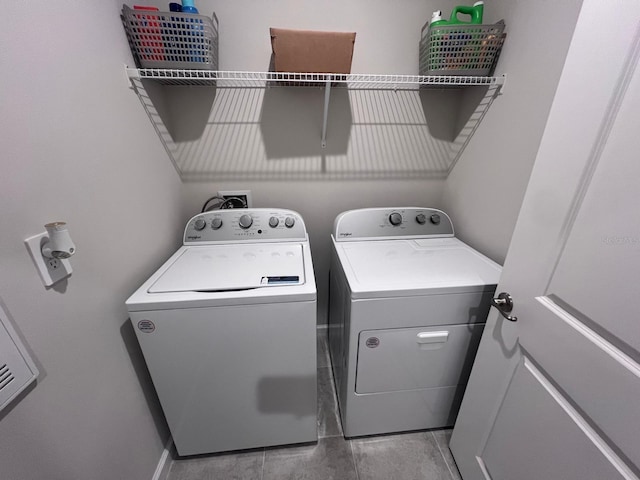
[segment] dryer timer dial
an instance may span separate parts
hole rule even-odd
[[[394,226],[400,225],[402,222],[402,216],[400,213],[394,212],[389,215],[389,222]]]

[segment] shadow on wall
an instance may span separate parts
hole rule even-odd
[[[143,81],[149,99],[155,108],[160,120],[164,125],[175,143],[183,142],[196,141],[203,136],[216,96],[217,88],[210,86],[172,86],[160,85],[153,82]]]
[[[427,127],[431,136],[437,139],[449,142],[454,142],[464,134],[463,130],[469,122],[488,92],[488,87],[477,87],[464,89],[456,88],[441,89],[427,88],[421,88],[419,93]]]
[[[324,87],[263,86],[238,88],[143,85],[139,83],[137,87],[143,105],[183,181],[276,180],[344,180],[445,178],[471,137],[494,98],[495,89],[478,88],[429,90],[425,89],[380,90],[332,87],[325,148],[321,147],[321,138],[324,104]]]
[[[450,142],[434,138],[429,133],[417,90],[384,91],[332,89],[325,148],[321,147],[324,89],[309,87],[273,87],[256,89],[219,89],[205,132],[199,141],[176,143],[176,162],[185,180],[266,179],[336,180],[353,179],[440,177],[446,174],[450,152]]]
[[[321,142],[324,102],[324,89],[317,87],[275,87],[266,89],[263,96],[260,119],[260,128],[267,160],[276,160],[297,157],[343,155],[347,153],[353,119],[347,90],[335,88],[331,91],[327,125],[327,147],[322,149]]]

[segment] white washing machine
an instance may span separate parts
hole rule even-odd
[[[237,209],[205,212],[192,218],[185,228],[183,246],[126,301],[133,325],[178,452],[181,456],[286,444],[317,441],[316,346],[316,288],[308,238],[303,219],[294,211],[278,209]]]
[[[329,344],[344,435],[348,437],[445,427],[454,423],[501,270],[500,266],[456,238],[451,221],[444,212],[432,208],[379,208],[348,211],[338,215],[334,225],[330,281]]]

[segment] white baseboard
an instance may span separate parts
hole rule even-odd
[[[169,472],[169,469],[171,465],[171,458],[170,453],[173,446],[173,440],[170,435],[162,454],[158,462],[156,469],[152,478],[152,480],[165,480]]]

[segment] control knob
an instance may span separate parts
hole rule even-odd
[[[285,220],[285,225],[287,228],[291,228],[293,227],[295,223],[295,219],[292,217],[286,217]]]
[[[418,224],[423,225],[426,223],[426,216],[423,214],[418,214],[415,218]]]
[[[253,220],[251,216],[247,214],[244,214],[240,217],[239,222],[239,226],[244,229],[248,229],[253,224]]]
[[[394,212],[389,215],[389,222],[394,226],[400,225],[402,222],[402,216],[400,213]]]
[[[440,224],[441,218],[439,214],[432,214],[430,218],[431,223],[432,223],[436,225]]]
[[[204,219],[200,218],[195,221],[194,226],[195,230],[200,231],[204,229],[206,225],[206,221]]]
[[[277,227],[279,223],[279,219],[277,217],[273,216],[269,218],[269,226],[273,228]]]
[[[220,229],[223,223],[223,222],[221,218],[217,218],[216,216],[211,222],[211,228],[215,230]]]

